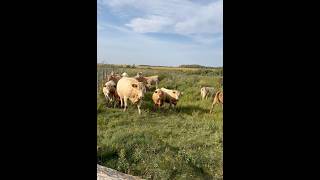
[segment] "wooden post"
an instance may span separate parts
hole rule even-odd
[[[99,94],[99,71],[97,69],[97,94]]]

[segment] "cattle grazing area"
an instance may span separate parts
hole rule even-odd
[[[103,166],[117,170],[124,173],[140,177],[146,179],[223,179],[223,110],[222,103],[216,103],[212,112],[210,112],[215,95],[212,91],[212,87],[214,92],[222,91],[222,68],[194,68],[162,67],[140,66],[121,66],[102,64],[97,64],[97,71],[97,163]],[[118,102],[118,95],[109,102],[104,94],[103,86],[107,81],[105,76],[113,72],[121,76],[125,71],[125,76],[133,77],[141,72],[144,77],[159,76],[159,82],[157,82],[158,90],[155,85],[148,86],[139,105],[141,109],[138,111],[137,105],[128,100],[128,105],[125,112],[120,106]],[[172,92],[165,89],[175,90],[174,94],[180,94],[178,101],[173,101],[173,105],[169,108],[171,101],[160,103],[160,99],[164,95]],[[210,87],[210,92],[206,93],[201,91],[201,87]],[[141,84],[129,86],[133,88],[139,88]],[[215,100],[217,101],[221,99],[219,94]],[[166,93],[158,91],[162,88]],[[114,84],[110,83],[113,89],[115,89]],[[156,106],[155,102],[162,105]],[[131,79],[130,82],[137,83]]]

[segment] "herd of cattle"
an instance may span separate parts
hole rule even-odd
[[[107,101],[111,102],[115,102],[114,105],[118,102],[121,108],[124,108],[124,111],[126,111],[128,104],[128,99],[134,104],[136,104],[138,109],[139,114],[141,114],[141,109],[140,109],[142,101],[146,92],[150,90],[153,84],[157,89],[153,92],[152,99],[154,103],[154,108],[160,108],[164,103],[168,103],[170,108],[172,105],[176,106],[180,96],[184,93],[177,90],[168,89],[164,88],[158,88],[159,76],[156,75],[147,77],[143,76],[142,72],[137,73],[137,75],[133,77],[129,77],[125,71],[122,75],[111,72],[106,78],[106,82],[103,87],[103,93]],[[214,104],[223,104],[223,91],[217,91],[212,87],[202,87],[200,90],[202,99],[207,99],[211,96],[213,101],[211,106],[210,113],[214,112],[213,111]]]

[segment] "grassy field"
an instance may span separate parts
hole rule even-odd
[[[221,106],[215,106],[215,114],[209,114],[211,104],[211,100],[206,100],[202,101],[200,97],[200,86],[204,85],[213,86],[220,89],[218,80],[222,73],[222,69],[198,69],[157,67],[153,68],[139,68],[111,67],[107,65],[98,66],[98,71],[104,69],[109,72],[113,70],[120,73],[125,72],[132,76],[141,71],[146,75],[159,75],[161,80],[158,87],[176,88],[184,93],[177,105],[176,109],[169,109],[167,104],[157,112],[152,110],[153,104],[151,98],[152,92],[148,92],[145,97],[142,107],[142,115],[139,116],[136,106],[129,104],[128,112],[123,112],[122,109],[108,107],[101,91],[98,93],[97,102],[97,143],[100,148],[97,155],[97,160],[99,164],[118,170],[125,173],[135,175],[147,179],[223,179],[223,153],[222,139],[223,119],[223,115]]]

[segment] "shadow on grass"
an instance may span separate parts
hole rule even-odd
[[[149,106],[145,108],[147,108],[151,111],[149,112],[160,113],[164,113],[169,115],[172,114],[176,114],[178,113],[191,115],[195,112],[202,113],[209,113],[209,109],[205,109],[201,107],[193,105],[188,105],[173,107],[169,108],[168,104],[159,108],[154,108],[153,106],[151,107]]]
[[[158,113],[170,115],[175,114],[186,114],[191,115],[195,112],[197,112],[203,114],[209,113],[210,109],[210,107],[203,109],[205,108],[200,107],[197,105],[181,105],[179,104],[175,107],[173,107],[169,108],[169,104],[165,103],[162,107],[158,108],[155,108],[153,102],[151,98],[151,95],[148,95],[143,101],[143,102],[141,106],[141,111],[146,110],[152,113]],[[105,101],[102,103],[98,104],[98,113],[107,111],[109,109],[117,109],[122,110],[124,109],[120,107],[119,101],[118,103],[108,103]],[[128,109],[133,109],[137,110],[137,108],[136,104],[132,104],[129,100],[128,102]]]

